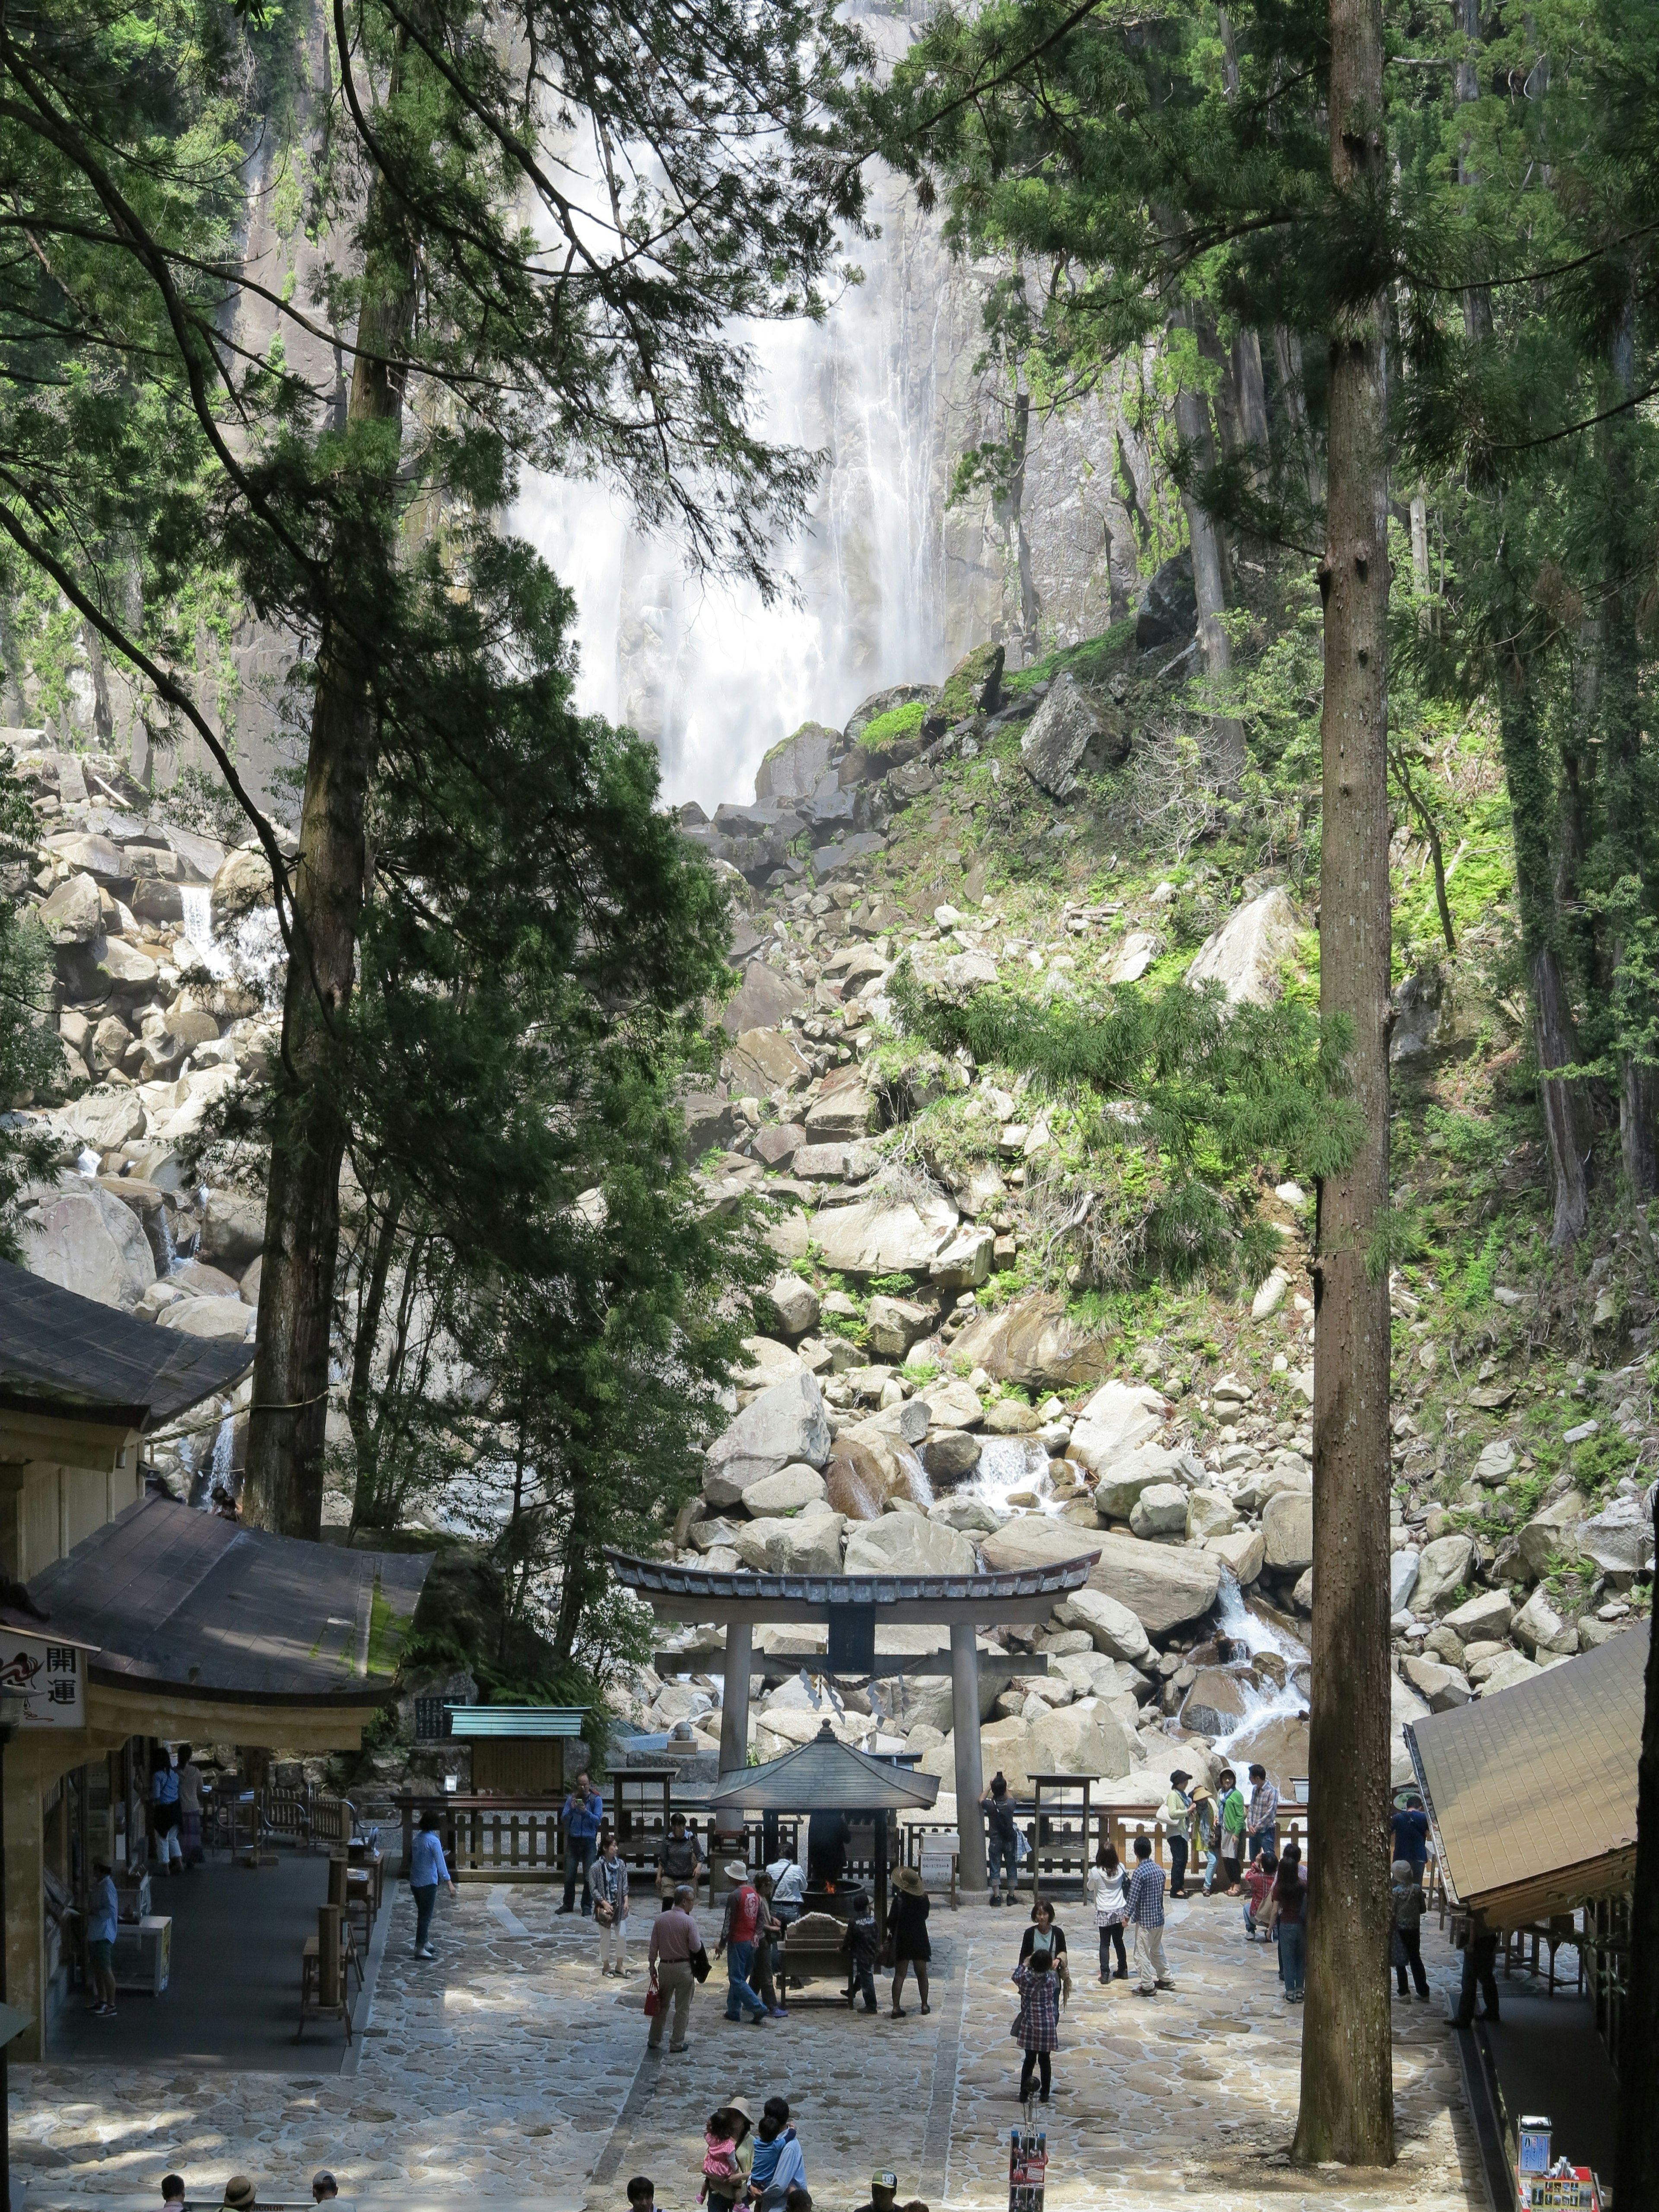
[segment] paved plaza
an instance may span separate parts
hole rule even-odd
[[[1006,2203],[1006,2130],[1018,2115],[1011,1972],[1025,1914],[935,1903],[933,2011],[890,2021],[830,2005],[799,2002],[787,2021],[726,2023],[722,1964],[695,2001],[689,2052],[646,2056],[644,1948],[653,1899],[635,1917],[630,1979],[601,1980],[588,1923],[555,1917],[556,1890],[471,1887],[440,1903],[435,1962],[411,1959],[412,1901],[398,1885],[366,2032],[344,2064],[338,2027],[312,2025],[288,2075],[158,2064],[53,2063],[13,2072],[13,2154],[27,2208],[160,2202],[155,2183],[172,2166],[185,2173],[194,2201],[211,2204],[232,2171],[254,2177],[262,2203],[306,2198],[310,2172],[330,2164],[347,2196],[410,2211],[479,2198],[624,2212],[627,2179],[648,2172],[666,2212],[690,2212],[700,2181],[702,2122],[725,2094],[787,2094],[796,2115],[817,2212],[847,2212],[867,2200],[871,2170],[891,2166],[905,2197],[970,2212],[999,2212]],[[1290,2169],[1303,2012],[1279,1999],[1272,1948],[1245,1943],[1235,1902],[1171,1905],[1168,1944],[1178,1989],[1143,2001],[1124,1983],[1099,1986],[1091,1920],[1080,1904],[1061,1902],[1059,1917],[1073,1942],[1074,2000],[1064,2021],[1048,2119],[1051,2211],[1153,2212],[1202,2201],[1211,2212],[1308,2205],[1477,2212],[1486,2201],[1443,1996],[1455,1960],[1426,1924],[1435,2002],[1395,2006],[1400,2164],[1375,2177]]]

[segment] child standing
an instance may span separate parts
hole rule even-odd
[[[1419,2000],[1429,2001],[1431,1991],[1420,1951],[1420,1926],[1426,1903],[1418,1869],[1404,1858],[1393,1863],[1391,1894],[1394,1954],[1399,1996],[1408,1998],[1407,1973],[1409,1968]]]
[[[1304,1990],[1307,1887],[1301,1875],[1299,1847],[1292,1842],[1280,1858],[1272,1895],[1285,2000],[1291,2002],[1303,2002]]]
[[[1125,1872],[1111,1844],[1100,1845],[1089,1876],[1089,1894],[1094,1906],[1099,1941],[1099,1980],[1103,1985],[1114,1978],[1109,1961],[1112,1948],[1116,1952],[1115,1979],[1128,1978],[1123,1929],[1127,1913],[1127,1887]]]
[[[1030,2096],[1034,2069],[1041,2074],[1040,2102],[1048,2102],[1051,2087],[1051,2054],[1058,2046],[1059,1988],[1046,1952],[1034,1952],[1029,1961],[1017,1967],[1012,1978],[1021,1993],[1019,2011],[1013,2032],[1024,2054],[1019,2090],[1022,2103]]]
[[[864,2011],[873,2014],[878,2009],[873,1975],[879,1952],[879,1933],[874,1916],[873,1906],[866,1893],[860,1891],[853,1898],[849,1920],[842,1947],[849,1961],[849,2001],[854,1990],[862,1995]]]
[[[1258,1933],[1257,1916],[1262,1912],[1277,1871],[1278,1861],[1273,1850],[1265,1850],[1246,1868],[1243,1880],[1245,1899],[1243,1915],[1247,1940],[1255,1941]],[[1261,1941],[1268,1940],[1266,1930],[1261,1932]]]

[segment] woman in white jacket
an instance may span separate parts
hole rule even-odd
[[[1100,1982],[1103,1984],[1113,1978],[1109,1964],[1109,1947],[1115,1947],[1117,1979],[1128,1978],[1123,1930],[1127,1913],[1126,1875],[1110,1843],[1103,1843],[1097,1851],[1095,1863],[1088,1875],[1088,1893],[1095,1910],[1099,1942]]]

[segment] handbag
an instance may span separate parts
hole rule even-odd
[[[647,2017],[656,2017],[661,2008],[661,1996],[659,1986],[653,1980],[647,1987],[645,1994],[643,2009]]]
[[[700,1984],[706,1982],[710,1972],[710,1965],[706,1948],[700,1945],[697,1951],[692,1956],[691,1964],[695,1979]]]
[[[593,1913],[596,1923],[601,1927],[609,1928],[614,1924],[616,1915],[614,1907],[607,1899],[600,1899],[594,1902]]]

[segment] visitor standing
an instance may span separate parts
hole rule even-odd
[[[729,2021],[738,2021],[745,2008],[756,2025],[769,2019],[769,2009],[752,1984],[751,1975],[757,1942],[764,1917],[764,1904],[749,1877],[746,1865],[735,1860],[724,1867],[725,1876],[732,1886],[726,1896],[715,1956],[726,1955],[728,1979],[726,2016]]]
[[[1029,1963],[1038,1952],[1047,1955],[1059,1984],[1062,2005],[1073,1994],[1065,1932],[1056,1924],[1052,1904],[1048,1899],[1039,1899],[1033,1906],[1030,1917],[1031,1923],[1024,1933],[1018,1963]]]
[[[806,2187],[804,2154],[790,2117],[788,2102],[780,2095],[766,2100],[754,2145],[747,2194],[749,2204],[762,2212],[781,2212],[791,2191]]]
[[[625,1976],[626,1923],[629,1911],[628,1869],[620,1856],[618,1838],[613,1832],[587,1870],[587,1889],[599,1934],[599,1960],[602,1975]]]
[[[1421,1877],[1426,1863],[1430,1826],[1419,1792],[1413,1790],[1405,1792],[1391,1819],[1392,1859],[1407,1861]]]
[[[1391,1869],[1391,1897],[1394,1960],[1399,1996],[1408,1999],[1408,1970],[1419,1999],[1427,2002],[1431,1992],[1421,1956],[1421,1922],[1425,1905],[1425,1893],[1417,1873],[1408,1860],[1397,1860]]]
[[[669,1831],[659,1849],[656,1886],[665,1910],[682,1885],[695,1886],[704,1859],[695,1833],[688,1832],[686,1815],[678,1812],[672,1816]]]
[[[93,1861],[93,1881],[88,1899],[86,1945],[88,1977],[94,2001],[89,2009],[98,2017],[116,2017],[116,1986],[112,1961],[118,1915],[118,1899],[110,1863],[101,1858]]]
[[[1240,1895],[1247,1808],[1232,1769],[1224,1769],[1218,1781],[1223,1793],[1220,1806],[1220,1858],[1229,1895]]]
[[[757,1936],[750,1979],[773,2019],[787,2017],[787,2008],[782,2001],[777,1978],[781,1975],[783,1924],[773,1907],[774,1883],[769,1873],[763,1872],[755,1877],[754,1886],[762,1903],[762,1916]]]
[[[807,1863],[808,1887],[823,1891],[834,1892],[842,1883],[851,1826],[843,1813],[823,1810],[811,1815],[808,1823]]]
[[[894,1894],[890,1910],[888,1932],[894,1966],[890,2017],[897,2019],[906,2016],[900,2002],[907,1966],[914,1968],[921,2014],[929,2014],[929,1968],[931,1945],[927,1925],[930,1903],[918,1870],[901,1866],[893,1875]]]
[[[186,1743],[180,1745],[177,1773],[179,1814],[179,1837],[182,1862],[187,1873],[201,1864],[204,1859],[202,1825],[202,1771],[194,1760],[192,1745]]]
[[[1152,1839],[1142,1833],[1134,1838],[1135,1866],[1127,1888],[1127,1918],[1135,1929],[1136,1994],[1151,1998],[1158,1989],[1173,1989],[1164,1946],[1165,1876],[1153,1861]]]
[[[651,2021],[647,2048],[659,2051],[672,2003],[673,2016],[671,2052],[686,2050],[690,1999],[696,1976],[694,1962],[702,1951],[702,1938],[692,1911],[695,1893],[689,1885],[683,1885],[653,1923],[647,1955],[652,1983],[658,1991],[659,2007]]]
[[[1039,2102],[1048,2102],[1051,2090],[1051,2054],[1058,2047],[1059,1985],[1045,1952],[1017,1966],[1012,1978],[1019,1991],[1019,2009],[1013,2032],[1024,2054],[1019,2094],[1022,2103],[1030,2098],[1034,2069],[1040,2075]]]
[[[768,1864],[766,1871],[772,1885],[769,1903],[774,1917],[781,1926],[786,1928],[799,1917],[802,1911],[805,1884],[805,1871],[797,1861],[785,1856]]]
[[[179,1799],[179,1777],[173,1765],[171,1754],[165,1746],[156,1745],[153,1756],[150,1793],[152,1831],[159,1866],[175,1875],[184,1872],[182,1853],[178,1833]]]
[[[635,2176],[627,2183],[626,2194],[629,2212],[655,2212],[654,2192],[654,2182],[647,2176]]]
[[[1108,1842],[1100,1845],[1089,1876],[1089,1893],[1095,1910],[1099,1944],[1099,1981],[1103,1984],[1112,1978],[1127,1979],[1127,1971],[1123,1930],[1127,1912],[1127,1877],[1114,1847]],[[1115,1978],[1109,1965],[1110,1952],[1115,1948],[1116,1961]]]
[[[852,1899],[849,1918],[841,1947],[849,1960],[848,2002],[855,1992],[862,1996],[864,2011],[872,2014],[878,2009],[874,1984],[874,1971],[878,1960],[880,1940],[872,1904],[867,1893],[860,1890]]]
[[[986,1819],[990,1905],[995,1906],[1006,1901],[998,1894],[999,1871],[1008,1905],[1013,1903],[1018,1866],[1018,1828],[1004,1774],[999,1770],[980,1800]]]
[[[1191,1818],[1193,1836],[1205,1864],[1202,1893],[1206,1898],[1212,1896],[1220,1875],[1220,1810],[1212,1792],[1204,1784],[1195,1783],[1191,1792],[1192,1804]]]
[[[319,2169],[313,2175],[311,2186],[313,2203],[319,2204],[333,2202],[338,2196],[337,2180],[332,2172],[327,2169]]]
[[[1192,1800],[1185,1788],[1192,1778],[1188,1771],[1179,1769],[1170,1771],[1170,1788],[1163,1807],[1163,1818],[1170,1863],[1169,1893],[1172,1899],[1185,1897],[1184,1886],[1188,1853]]]
[[[185,2212],[185,2185],[182,2177],[175,2173],[168,2173],[163,2177],[161,2184],[163,2197],[163,2212]]]
[[[583,1914],[589,1911],[586,1891],[587,1872],[598,1851],[598,1840],[603,1823],[603,1796],[592,1788],[587,1772],[578,1773],[575,1789],[566,1796],[562,1812],[566,1834],[566,1871],[563,1899],[557,1912],[562,1915],[574,1912],[577,1886],[580,1882],[584,1890]]]
[[[429,1960],[436,1955],[429,1938],[439,1884],[446,1884],[453,1898],[457,1887],[450,1876],[440,1832],[440,1815],[431,1808],[422,1814],[420,1827],[414,1838],[409,1877],[411,1892],[418,1913],[413,1954]]]
[[[1299,1846],[1290,1843],[1280,1858],[1273,1887],[1274,1927],[1277,1935],[1285,1996],[1288,2002],[1303,2002],[1305,1977],[1305,1922],[1308,1887],[1301,1875]]]
[[[1500,2017],[1498,1993],[1494,1973],[1499,1935],[1476,1923],[1470,1923],[1464,1945],[1460,1996],[1454,2023],[1460,2027],[1469,2027],[1474,2021],[1477,1986],[1482,1997],[1482,2017],[1495,2021]]]
[[[1246,1814],[1248,1858],[1253,1861],[1265,1850],[1277,1852],[1276,1818],[1279,1802],[1279,1793],[1261,1764],[1251,1765],[1249,1774],[1252,1788]]]

